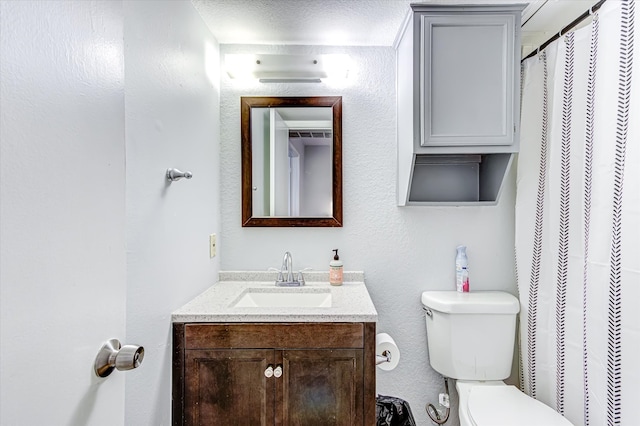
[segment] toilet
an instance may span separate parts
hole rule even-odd
[[[453,291],[425,291],[421,298],[426,315],[427,338],[430,364],[439,373],[448,378],[455,379],[459,398],[459,414],[461,426],[572,426],[569,421],[550,407],[528,396],[515,387],[507,385],[502,381],[510,376],[512,364],[517,315],[519,311],[519,300],[509,293],[494,291],[479,291],[464,293]]]

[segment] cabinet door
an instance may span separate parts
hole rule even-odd
[[[421,146],[455,146],[508,145],[513,144],[516,132],[514,118],[514,97],[516,85],[515,62],[515,18],[513,14],[461,14],[455,15],[421,15],[420,78],[422,85],[420,90]]]
[[[275,353],[277,357],[282,356],[282,362],[277,358],[276,363],[283,365],[283,374],[280,380],[276,380],[276,425],[312,426],[317,425],[355,426],[363,424],[363,351],[351,349],[335,349],[333,350],[285,350]]]
[[[274,350],[232,349],[228,350],[187,350],[185,356],[185,390],[184,395],[185,425],[244,425],[248,426],[265,425],[273,425],[274,411],[274,379],[265,377],[265,370],[274,363]]]

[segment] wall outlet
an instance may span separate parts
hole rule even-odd
[[[209,250],[210,258],[214,258],[216,255],[216,235],[215,233],[209,235]]]
[[[450,403],[449,394],[445,393],[440,393],[439,396],[439,404],[447,408],[450,408]]]

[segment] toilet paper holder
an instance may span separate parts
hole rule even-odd
[[[392,356],[391,357],[391,352],[387,350],[384,350],[381,355],[377,354],[376,355],[376,365],[379,365],[386,362],[391,362]]]
[[[401,358],[399,349],[394,340],[388,333],[378,333],[376,336],[376,342],[375,351],[376,357],[375,362],[377,367],[385,371],[390,371],[396,368]]]
[[[135,345],[128,345],[122,346],[118,339],[109,339],[101,348],[96,357],[94,364],[94,371],[97,376],[102,377],[108,377],[116,368],[120,371],[127,371],[139,367],[143,360],[144,356],[144,347]]]

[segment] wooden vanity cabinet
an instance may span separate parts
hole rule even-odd
[[[375,425],[375,323],[173,323],[173,425]]]

